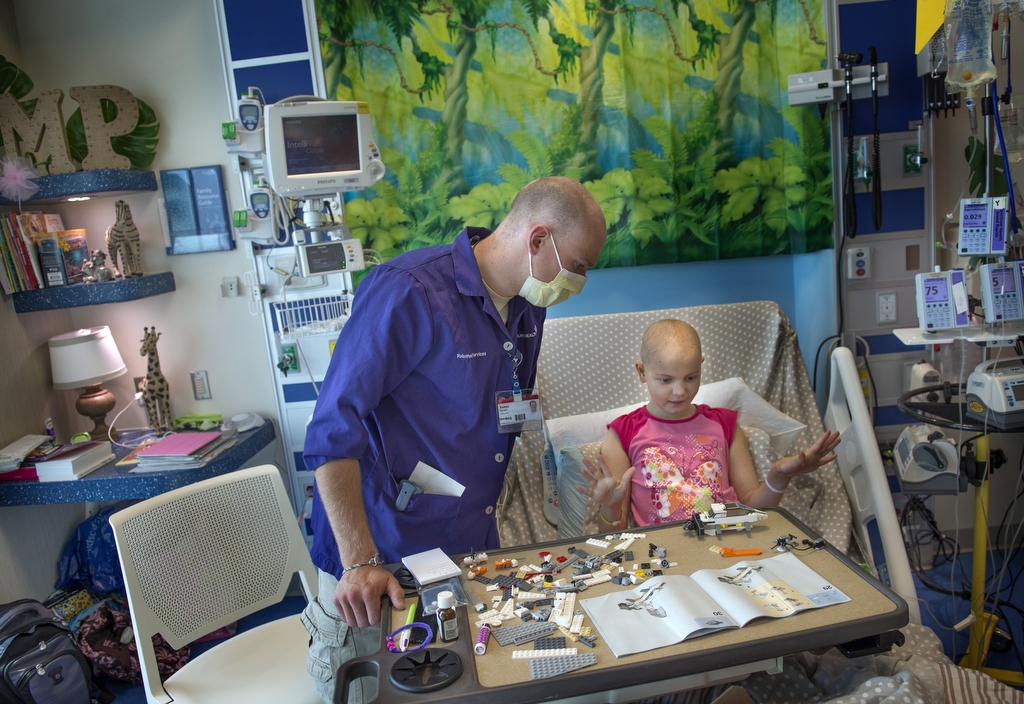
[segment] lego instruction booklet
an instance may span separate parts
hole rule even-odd
[[[743,561],[724,569],[707,569],[698,571],[689,576],[675,575],[650,578],[634,589],[581,600],[581,604],[616,657],[642,652],[675,644],[687,639],[726,629],[742,627],[754,619],[764,617],[780,618],[802,611],[850,601],[848,597],[789,552],[774,557],[755,561]]]

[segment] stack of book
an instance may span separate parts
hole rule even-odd
[[[60,215],[37,212],[23,213],[5,212],[0,214],[0,286],[6,294],[81,282],[84,276],[83,265],[90,257],[85,230],[65,230]]]
[[[183,469],[191,469],[204,466],[237,442],[237,430],[226,431],[186,432],[175,433],[149,446],[137,454],[138,466],[131,471],[137,473]]]
[[[65,450],[54,454],[44,461],[36,461],[35,466],[36,476],[40,482],[65,481],[78,479],[88,474],[114,459],[114,455],[111,449],[111,443],[107,441],[93,441],[75,445],[67,446]]]

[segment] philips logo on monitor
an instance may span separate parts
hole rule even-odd
[[[317,179],[317,183],[318,185],[323,184],[330,184],[337,183],[337,179],[336,178],[332,178],[330,179]]]

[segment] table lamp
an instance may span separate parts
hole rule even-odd
[[[103,382],[124,374],[127,370],[107,325],[73,331],[56,336],[48,340],[54,389],[62,390],[85,388],[74,405],[80,414],[93,420],[95,426],[89,434],[93,440],[104,440],[108,438],[108,427],[104,418],[115,407],[115,399],[112,393],[100,387]],[[117,431],[111,428],[109,434],[114,440],[118,439]]]

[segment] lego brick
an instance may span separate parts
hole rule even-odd
[[[513,659],[530,659],[569,656],[577,654],[577,648],[563,648],[561,649],[519,650],[511,652]]]
[[[513,644],[520,645],[538,638],[550,635],[557,628],[553,622],[541,621],[520,625],[504,626],[492,630],[492,635],[498,642],[502,646]]]
[[[551,637],[537,638],[534,642],[534,647],[539,650],[548,649],[560,649],[566,647],[566,640],[564,636],[549,636]]]
[[[530,661],[531,679],[536,680],[556,676],[596,664],[597,659],[595,654],[590,653],[575,655],[568,655],[555,658],[541,658]]]
[[[602,540],[595,538],[591,538],[586,541],[587,544],[597,546],[602,548],[606,548],[610,545],[609,541]]]

